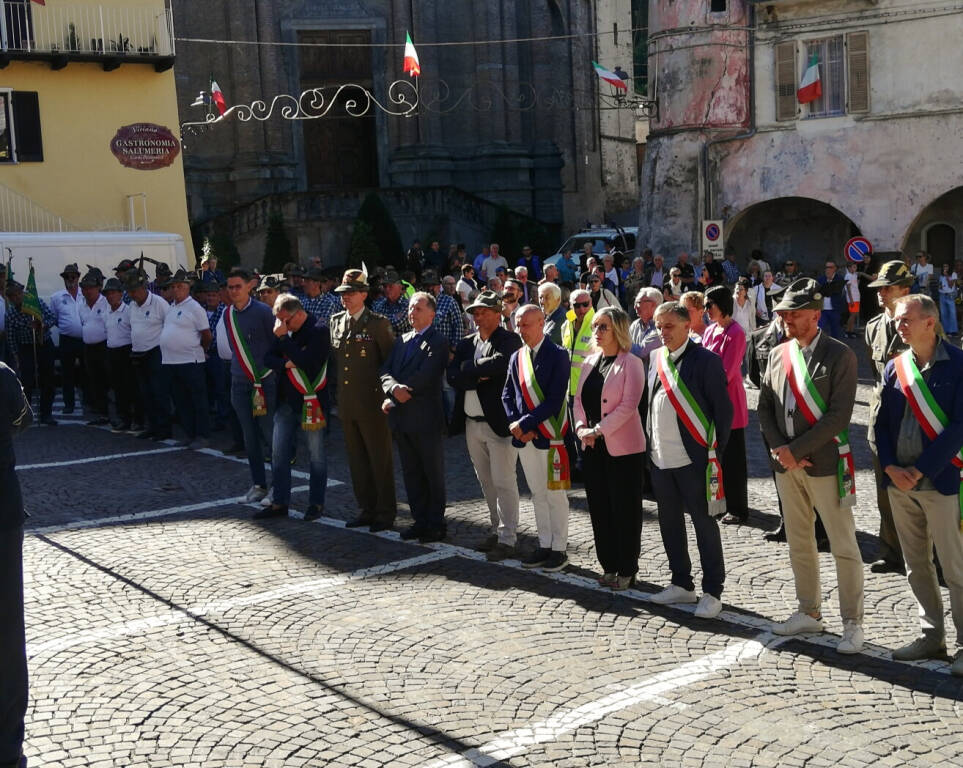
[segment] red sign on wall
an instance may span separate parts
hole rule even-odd
[[[167,127],[148,123],[139,123],[121,127],[111,141],[111,151],[125,167],[141,170],[154,170],[170,166],[180,152],[180,142]]]

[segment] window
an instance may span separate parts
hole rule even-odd
[[[854,32],[848,34],[798,42],[790,41],[774,45],[775,83],[775,116],[778,122],[800,118],[822,118],[869,111],[870,88],[869,81],[868,32]],[[804,73],[814,58],[819,68],[821,97],[805,105],[799,105],[796,92]]]
[[[0,89],[0,162],[43,162],[43,153],[39,109],[38,92],[13,91]]]
[[[725,12],[727,9],[727,0],[710,0],[710,11],[716,13],[721,12]]]

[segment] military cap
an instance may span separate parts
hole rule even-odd
[[[84,275],[80,282],[81,287],[100,287],[103,283],[103,274],[98,270],[92,269]]]
[[[773,307],[773,311],[789,311],[807,309],[821,309],[823,305],[823,296],[816,281],[811,278],[802,278],[790,284],[785,290],[779,303]]]
[[[891,260],[883,264],[876,280],[870,282],[868,287],[911,286],[916,279],[904,262],[900,260]]]
[[[148,282],[147,274],[142,269],[137,269],[128,272],[124,278],[124,283],[128,291],[138,288],[147,286]]]
[[[349,269],[344,274],[341,285],[334,289],[336,293],[360,292],[369,292],[369,287],[366,276],[362,270],[356,269]]]
[[[386,284],[400,284],[401,280],[400,275],[395,271],[386,271],[381,281]]]
[[[327,276],[321,267],[311,266],[305,273],[304,278],[310,280],[321,283],[326,280]]]
[[[465,311],[469,313],[476,309],[491,309],[501,313],[502,309],[502,302],[500,297],[496,292],[487,290],[479,293],[471,304],[467,306]]]
[[[161,263],[156,266],[155,274],[157,278],[165,277],[169,277],[172,273],[171,269],[166,263]]]
[[[122,259],[114,270],[116,272],[123,271],[127,271],[136,267],[135,262],[129,259]]]
[[[276,275],[264,275],[262,278],[257,288],[257,292],[260,292],[264,290],[279,290],[280,282]]]
[[[67,265],[66,265],[64,269],[60,274],[61,277],[66,277],[69,275],[75,275],[79,277],[81,273],[76,263],[72,263]]]
[[[426,270],[422,275],[421,282],[422,286],[427,286],[440,285],[440,281],[436,273],[431,270]]]
[[[113,277],[108,279],[104,285],[102,290],[105,292],[110,291],[123,291],[125,290],[124,286],[118,277]]]
[[[168,283],[186,283],[190,284],[194,282],[194,277],[185,270],[180,268],[169,278]]]

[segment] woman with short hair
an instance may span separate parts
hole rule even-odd
[[[603,573],[598,582],[617,591],[627,589],[634,583],[640,550],[643,463],[646,445],[639,408],[645,381],[644,367],[641,359],[631,354],[628,314],[620,308],[606,307],[595,313],[592,321],[594,352],[583,362],[574,404],[575,432],[583,447],[582,468],[597,554]]]

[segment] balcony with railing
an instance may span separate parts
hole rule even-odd
[[[173,66],[175,53],[171,9],[154,6],[120,7],[93,5],[40,5],[29,0],[2,0],[0,19],[0,69],[15,60],[33,60],[48,61],[53,69],[60,69],[75,61],[100,63],[107,72],[127,63],[151,64],[159,73]]]

